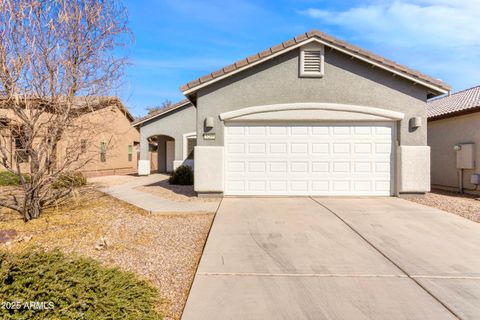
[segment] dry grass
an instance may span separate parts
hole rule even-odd
[[[458,193],[440,190],[434,190],[430,193],[427,193],[424,197],[414,198],[407,198],[407,200],[425,205],[449,212],[471,220],[476,222],[480,222],[480,201],[478,200],[479,196]]]
[[[3,210],[0,214],[1,230],[16,230],[18,239],[23,238],[30,241],[12,242],[0,245],[0,249],[12,251],[20,250],[33,245],[47,249],[58,248],[66,253],[73,252],[91,257],[111,266],[117,266],[125,270],[132,271],[149,280],[160,289],[161,298],[164,303],[159,307],[167,319],[178,319],[183,308],[205,240],[214,214],[167,214],[157,215],[149,213],[97,191],[92,187],[85,187],[78,191],[70,203],[61,207],[47,210],[39,219],[24,223],[19,215]],[[102,237],[106,240],[107,246],[106,250],[96,250],[96,245]]]

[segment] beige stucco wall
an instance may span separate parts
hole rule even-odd
[[[80,149],[80,140],[85,139],[87,143],[87,152],[81,156],[79,160],[71,165],[68,170],[80,171],[89,176],[109,174],[118,174],[130,172],[135,172],[137,167],[137,151],[134,146],[135,142],[139,144],[140,138],[139,131],[132,127],[129,118],[116,106],[110,106],[94,112],[89,113],[79,118],[74,124],[74,129],[70,132],[66,132],[57,147],[57,155],[58,163],[61,165],[66,153],[73,148]],[[100,162],[100,143],[103,141],[107,143],[106,162]],[[128,146],[132,144],[132,160],[128,162]],[[22,171],[29,172],[29,164],[25,162],[22,166]],[[86,159],[92,159],[89,161],[85,164]]]
[[[85,115],[78,121],[83,121],[93,128],[92,132],[88,137],[88,151],[86,156],[91,157],[92,160],[79,170],[89,175],[101,174],[107,172],[110,174],[116,173],[135,172],[137,167],[137,152],[134,146],[135,142],[139,143],[140,139],[140,135],[137,129],[133,128],[129,119],[116,107],[110,107]],[[101,162],[100,159],[100,142],[107,142],[106,162]],[[130,144],[132,147],[132,161],[128,160],[128,148]]]
[[[475,152],[476,170],[464,170],[464,187],[467,189],[475,189],[474,185],[470,184],[470,177],[472,173],[480,173],[479,163],[480,159],[480,112],[466,115],[428,122],[428,143],[431,148],[431,170],[432,186],[451,187],[457,188],[459,184],[459,179],[458,172],[456,168],[456,151],[453,150],[454,145],[461,143],[475,143]]]

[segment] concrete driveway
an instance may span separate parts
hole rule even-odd
[[[183,319],[415,319],[480,319],[480,224],[434,209],[396,198],[224,198],[216,215],[182,318]]]

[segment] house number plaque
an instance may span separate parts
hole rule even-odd
[[[206,140],[215,140],[216,136],[215,133],[204,133],[203,135],[203,139]]]

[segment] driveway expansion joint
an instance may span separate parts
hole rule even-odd
[[[291,273],[237,273],[205,272],[198,272],[197,275],[208,276],[237,276],[268,277],[307,277],[330,278],[338,277],[349,278],[408,278],[408,275],[387,275],[365,274],[313,274]]]
[[[440,304],[455,317],[458,319],[463,319],[443,302],[418,281],[413,277],[405,270],[389,257],[351,225],[330,208],[312,197],[310,199],[328,211],[336,217],[350,229],[369,245],[386,259],[402,272],[406,277],[410,279],[415,283],[422,289],[430,296]]]

